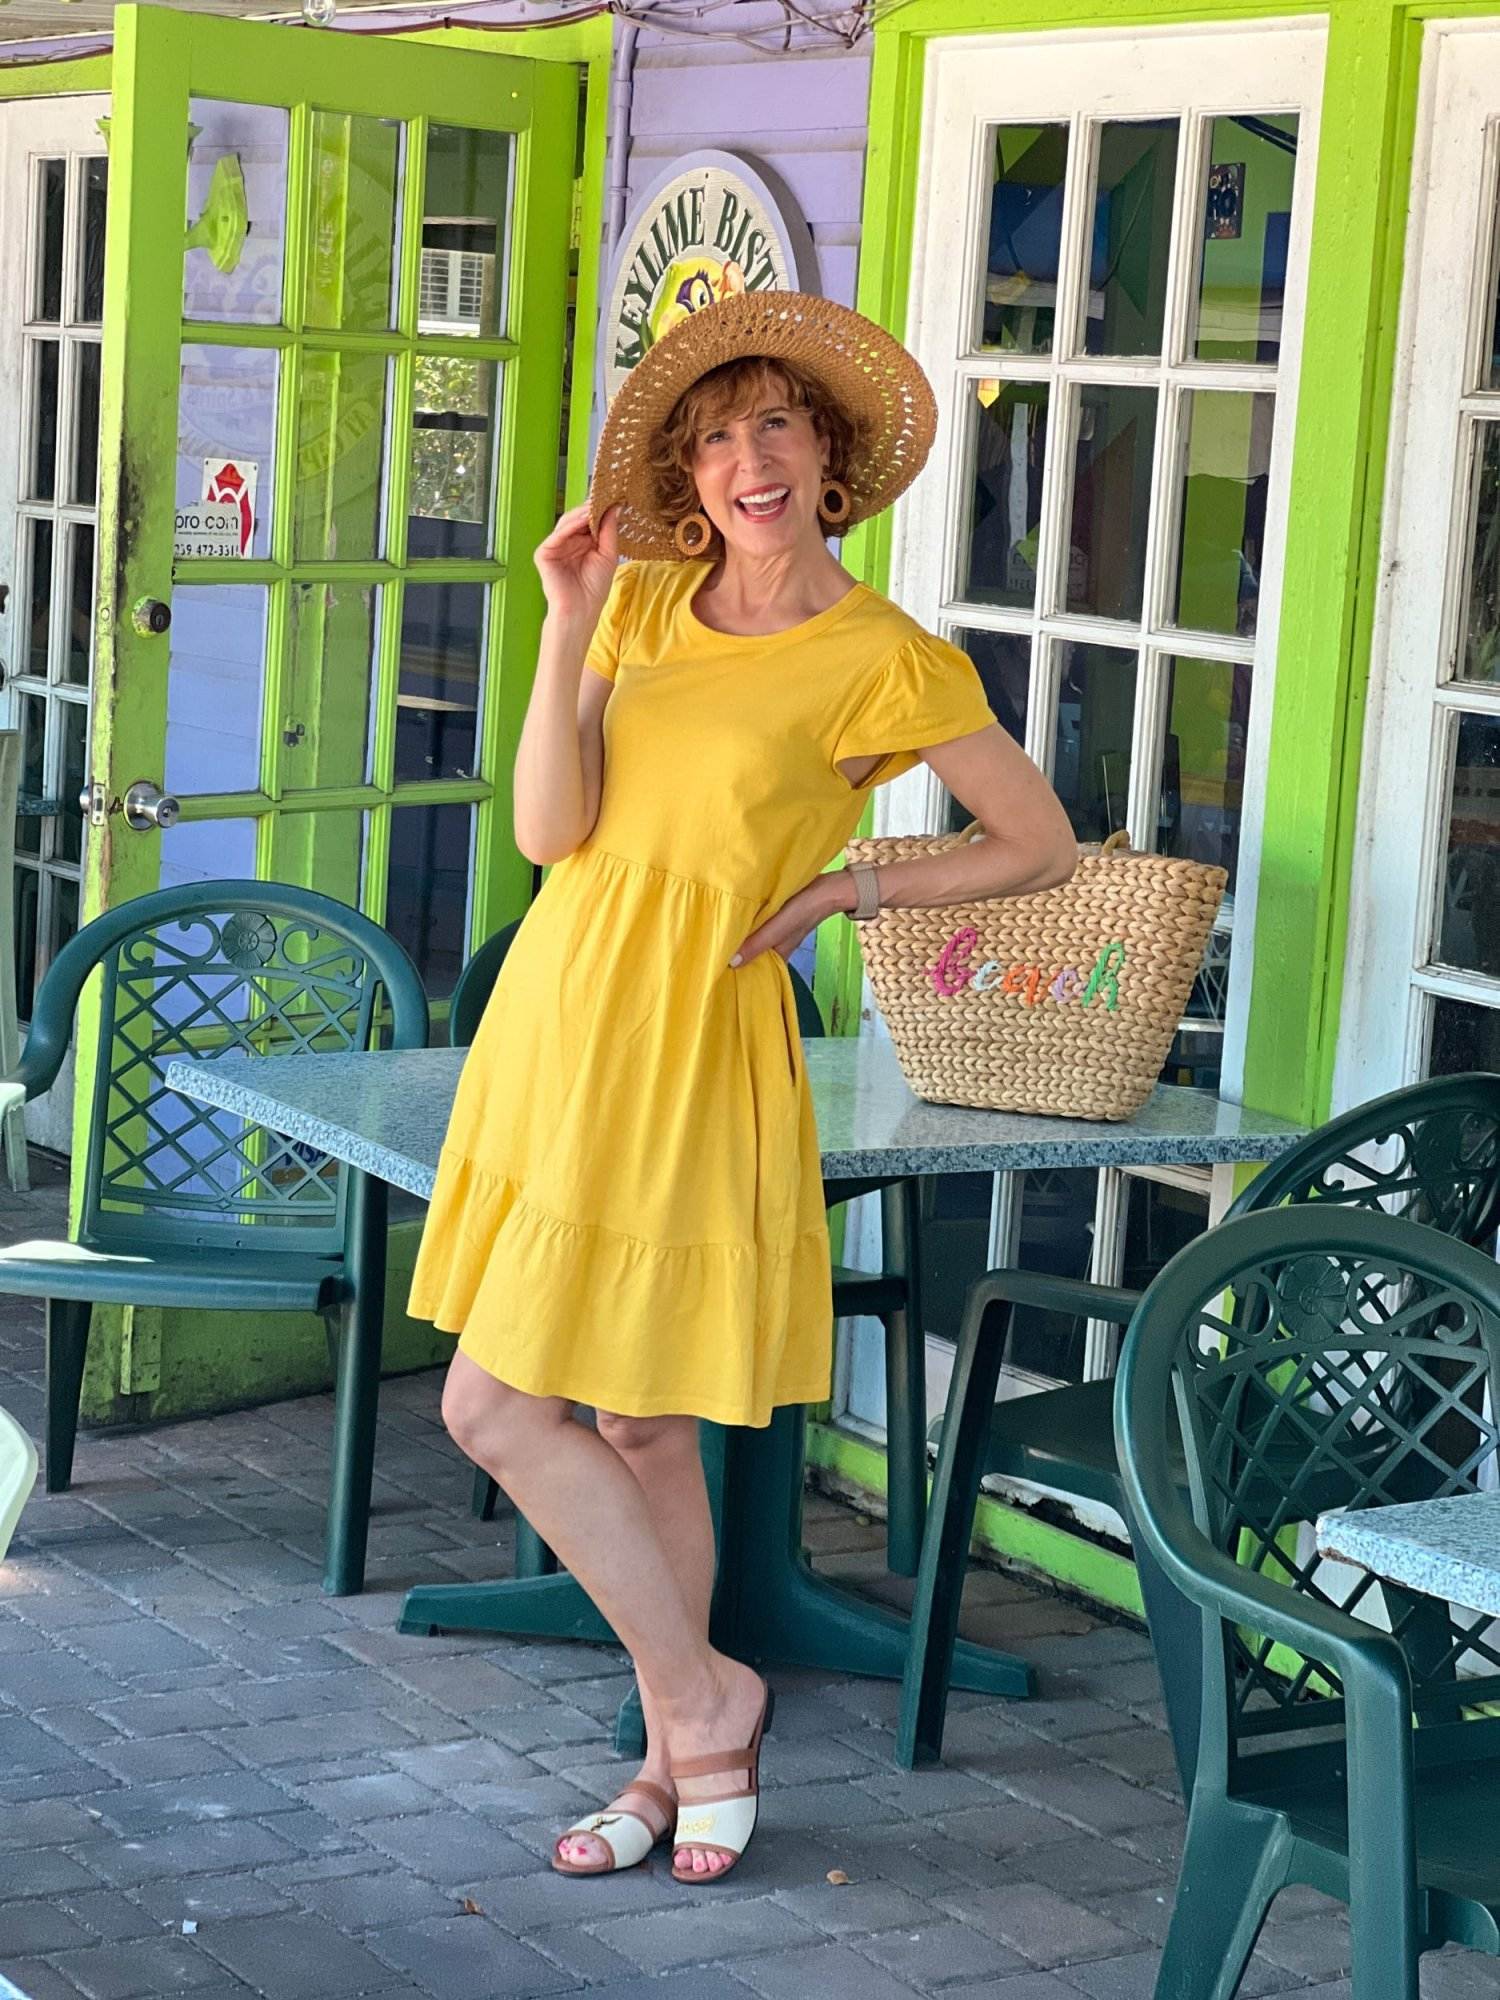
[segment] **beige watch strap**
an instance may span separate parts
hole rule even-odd
[[[881,908],[881,898],[878,868],[870,862],[848,863],[848,871],[856,886],[856,904],[850,915],[855,922],[864,922],[874,917]]]

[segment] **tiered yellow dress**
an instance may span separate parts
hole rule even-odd
[[[589,654],[589,668],[615,682],[605,713],[605,774],[599,819],[587,842],[553,869],[512,945],[462,1075],[411,1293],[411,1312],[461,1336],[461,1350],[498,1379],[534,1395],[564,1397],[626,1415],[691,1414],[729,1424],[764,1426],[776,1406],[826,1398],[831,1356],[830,1265],[817,1140],[787,965],[774,951],[731,970],[740,943],[835,857],[856,828],[870,788],[913,766],[917,750],[985,728],[994,721],[969,659],[863,585],[812,619],[773,636],[727,636],[704,625],[691,604],[707,563],[629,563],[619,570]],[[851,788],[838,761],[888,753],[865,786]]]

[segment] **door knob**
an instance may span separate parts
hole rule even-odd
[[[123,813],[127,824],[132,830],[144,832],[153,828],[164,831],[175,825],[180,817],[180,803],[174,796],[163,792],[150,780],[137,780],[128,787],[123,800]]]
[[[132,625],[137,635],[142,637],[161,636],[171,628],[171,608],[163,601],[143,597],[134,607],[132,613]]]

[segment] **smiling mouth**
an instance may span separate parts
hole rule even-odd
[[[790,500],[790,489],[785,486],[760,490],[752,494],[739,497],[734,503],[737,509],[749,519],[757,521],[769,521],[777,519],[785,512]]]

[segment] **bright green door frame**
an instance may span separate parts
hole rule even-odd
[[[911,0],[876,21],[858,304],[869,315],[898,332],[905,324],[914,240],[925,54],[934,39],[964,34],[1176,27],[1303,14],[1328,17],[1329,35],[1291,481],[1245,1077],[1246,1099],[1292,1117],[1316,1119],[1328,1109],[1341,993],[1359,755],[1379,553],[1380,516],[1423,19],[1500,13],[1496,4],[1409,5],[1400,0],[1260,0],[1200,0],[1194,5],[1153,5],[1144,0]],[[889,573],[889,526],[879,520],[850,544],[861,574],[878,585]],[[857,957],[846,954],[846,1006],[857,991]]]

